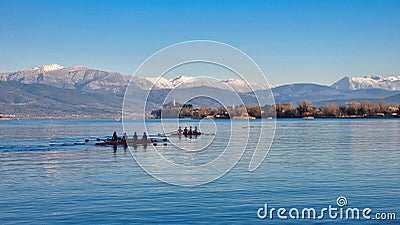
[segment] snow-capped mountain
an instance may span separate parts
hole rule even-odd
[[[180,88],[184,88],[198,86],[202,86],[206,85],[202,83],[205,81],[195,78],[196,77],[184,76],[180,75],[171,79],[169,79],[162,77],[147,77],[143,78],[151,82],[151,86],[147,87],[144,88],[147,89],[153,89],[151,88],[158,89],[165,89]]]
[[[187,86],[185,87],[192,86],[199,86],[201,81],[200,79],[197,79],[194,77],[179,75],[181,76],[178,76],[169,80],[173,87],[175,87],[182,86],[180,87]]]
[[[151,87],[144,87],[145,89],[149,89],[153,88],[158,89],[186,88],[202,87],[202,86],[206,87],[210,87],[225,90],[234,90],[237,92],[247,92],[267,89],[270,87],[266,84],[256,83],[249,83],[243,80],[233,79],[223,80],[219,80],[207,78],[200,78],[188,76],[182,76],[182,75],[171,79],[167,79],[163,77],[158,78],[156,77],[146,77],[145,79],[152,83]]]
[[[223,81],[221,82],[223,82],[234,88],[236,91],[241,92],[247,92],[250,90],[250,86],[253,91],[259,90],[263,90],[276,87],[278,85],[270,85],[263,83],[248,82],[243,80],[235,79],[231,79],[233,78]]]
[[[169,89],[174,87],[170,81],[170,80],[167,79],[163,77],[146,77],[145,80],[149,81],[148,85],[143,88],[146,89],[150,89],[154,88],[161,89]]]
[[[370,89],[375,88],[387,90],[396,91],[400,90],[400,76],[383,77],[377,76],[354,77],[346,77],[348,76],[344,77],[330,86],[336,89],[351,90],[366,89]]]
[[[64,67],[57,64],[51,64],[10,73],[0,73],[0,81],[17,81],[26,84],[44,84],[59,88],[74,89],[85,91],[94,92],[100,91],[103,92],[109,92],[123,94],[130,78],[129,76],[124,76],[118,73],[109,72],[87,68],[88,67],[78,66]]]

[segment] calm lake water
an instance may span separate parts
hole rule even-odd
[[[272,219],[259,219],[256,212],[267,203],[269,207],[292,209],[314,208],[318,211],[330,205],[339,208],[336,201],[341,195],[347,199],[347,207],[372,208],[371,218],[377,213],[395,213],[400,220],[400,120],[390,119],[347,119],[295,120],[278,120],[274,141],[266,160],[255,172],[248,171],[251,154],[246,152],[237,165],[221,178],[207,184],[189,188],[164,183],[147,174],[134,160],[129,150],[119,146],[116,151],[111,147],[99,147],[92,144],[97,137],[110,136],[115,129],[120,135],[123,129],[121,123],[105,120],[60,120],[0,121],[0,224],[36,224],[59,223],[111,224],[115,223],[146,224],[271,224],[277,223],[298,224],[326,223],[377,224],[378,220],[348,220],[332,219],[326,214],[323,220],[280,220],[276,214]],[[221,153],[227,141],[225,137],[216,134],[212,152],[190,152],[174,151],[173,144],[156,147],[168,157],[184,164],[208,162]],[[173,140],[185,146],[209,141],[206,137],[195,140]],[[228,133],[230,128],[226,121],[216,121],[218,133]],[[85,139],[90,139],[88,145],[50,146],[49,143],[69,143],[80,142]],[[150,150],[139,146],[133,154],[145,154]],[[237,121],[233,124],[235,129],[245,126],[244,122]],[[385,220],[384,224],[398,224],[399,220],[395,221]],[[260,120],[251,121],[251,126],[259,126]],[[184,121],[195,124],[199,121]]]

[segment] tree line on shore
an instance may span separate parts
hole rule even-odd
[[[269,105],[261,106],[244,106],[246,105],[212,108],[208,106],[203,106],[199,108],[194,108],[192,104],[183,104],[172,102],[164,104],[162,108],[151,112],[152,118],[189,118],[200,119],[205,117],[227,119],[232,117],[249,118],[265,118],[269,117],[286,118],[302,118],[306,117],[327,118],[341,118],[364,117],[397,117],[400,113],[399,108],[399,104],[388,105],[384,100],[379,100],[374,106],[370,101],[366,100],[359,102],[350,102],[343,106],[339,106],[334,103],[329,103],[325,105],[318,107],[313,106],[311,102],[307,100],[301,100],[295,105],[291,103],[277,103],[273,106]]]
[[[366,100],[359,102],[354,101],[350,102],[343,106],[339,106],[334,103],[329,103],[322,106],[318,107],[313,106],[311,102],[307,100],[303,100],[298,102],[296,107],[292,104],[284,104],[276,103],[276,109],[277,117],[286,118],[295,118],[311,116],[315,117],[324,118],[336,118],[359,117],[397,117],[399,110],[399,104],[389,105],[383,100],[379,100],[374,106],[370,101]]]

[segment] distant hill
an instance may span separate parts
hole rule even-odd
[[[0,88],[1,92],[0,99],[0,105],[1,113],[6,114],[14,114],[20,117],[48,117],[52,116],[57,117],[79,115],[83,117],[114,117],[120,113],[122,104],[122,97],[116,95],[102,94],[98,93],[96,94],[84,92],[77,90],[67,89],[54,87],[42,84],[25,84],[14,81],[5,82],[0,80]]]
[[[239,105],[243,104],[250,105],[254,105],[258,103],[255,97],[254,93],[238,93],[228,90],[205,86],[199,86],[201,87],[182,88],[170,89],[166,89],[152,90],[149,95],[149,101],[159,105],[170,102],[174,100],[178,102],[182,102],[186,101],[187,97],[198,96],[202,96],[204,97],[195,98],[190,102],[196,106],[201,106],[208,103],[207,98],[212,98],[217,99],[223,103],[229,105]]]
[[[396,94],[398,95],[395,95],[388,97],[384,99],[388,104],[400,104],[400,94]]]
[[[326,86],[315,84],[292,84],[288,85],[284,85],[272,89],[274,96],[276,102],[283,103],[296,103],[301,100],[307,99],[313,102],[331,99],[345,98],[346,97],[343,91],[339,90]]]

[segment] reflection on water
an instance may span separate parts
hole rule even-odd
[[[0,201],[0,213],[1,223],[88,223],[92,224],[129,223],[146,224],[151,223],[166,224],[216,223],[259,224],[271,223],[275,221],[262,221],[257,218],[256,210],[266,202],[271,205],[286,207],[318,207],[330,204],[334,205],[338,196],[345,196],[352,207],[370,207],[377,211],[388,211],[400,213],[400,152],[399,148],[400,140],[398,136],[400,120],[351,119],[345,120],[335,119],[309,121],[299,120],[278,120],[274,142],[266,160],[255,172],[248,172],[248,167],[252,152],[246,151],[239,163],[223,177],[208,184],[192,188],[184,188],[167,184],[159,181],[144,172],[132,158],[130,150],[119,147],[97,147],[92,145],[66,146],[48,146],[50,141],[80,140],[88,137],[109,136],[115,130],[122,135],[122,123],[100,120],[60,121],[0,121],[0,190],[2,194]],[[181,151],[173,145],[157,146],[155,149],[171,160],[184,164],[200,164],[208,162],[218,155],[227,144],[225,137],[221,135],[216,137],[211,148],[206,151],[192,152]],[[207,141],[207,137],[195,140],[175,139],[182,145],[197,145]],[[138,146],[131,153],[145,156],[154,146]],[[216,122],[219,130],[230,129],[227,122]],[[357,224],[372,224],[367,221],[356,221]],[[250,126],[258,126],[258,121],[252,121]],[[306,224],[310,221],[297,221]]]

